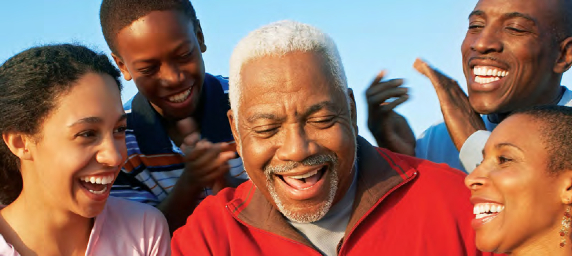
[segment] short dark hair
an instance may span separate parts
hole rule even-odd
[[[0,66],[0,134],[12,132],[33,136],[39,133],[43,122],[51,112],[57,104],[57,98],[68,92],[83,75],[90,73],[107,74],[114,78],[120,91],[122,86],[119,80],[120,74],[119,70],[115,68],[107,56],[101,53],[97,53],[83,46],[67,44],[34,47],[24,51],[12,57]],[[8,204],[14,201],[19,195],[22,189],[22,178],[20,172],[20,162],[18,157],[13,154],[2,139],[0,146],[0,203]]]
[[[557,173],[566,170],[572,170],[572,107],[551,105],[553,106],[535,106],[518,110],[510,115],[527,115],[536,121],[543,141],[549,157],[548,170],[552,173]]]
[[[571,36],[572,36],[572,0],[559,0],[559,4],[558,8],[559,8],[561,12],[559,17],[556,22],[553,26],[555,31],[555,38],[558,43],[563,40]]]
[[[115,41],[116,37],[120,30],[130,25],[135,21],[145,16],[154,11],[168,11],[170,10],[179,11],[190,19],[196,27],[198,21],[196,15],[194,8],[189,0],[103,0],[100,9],[100,23],[104,37],[109,47],[114,54],[118,54]]]

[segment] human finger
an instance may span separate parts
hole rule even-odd
[[[368,106],[369,105],[374,107],[386,102],[392,98],[397,98],[407,94],[408,92],[408,88],[402,88],[404,87],[400,88],[395,88],[389,89],[381,93],[367,97]]]
[[[382,81],[376,84],[374,84],[366,90],[366,96],[369,97],[389,89],[395,88],[400,86],[403,85],[404,81],[403,79],[390,79],[392,80]]]
[[[374,79],[370,84],[370,87],[380,82],[386,74],[386,72],[387,71],[383,70],[379,72]]]
[[[407,93],[406,95],[402,95],[402,96],[395,99],[394,101],[381,104],[380,107],[381,107],[383,111],[388,111],[392,110],[396,107],[409,99],[409,95]]]
[[[194,119],[190,117],[188,117],[181,120],[177,121],[177,128],[180,133],[181,134],[185,137],[193,133],[198,132],[198,125]]]
[[[422,60],[418,58],[414,63],[414,68],[420,73],[428,78],[435,87],[437,86],[441,86],[442,87],[446,85],[442,83],[448,83],[452,82],[456,83],[457,82],[453,79],[452,79],[438,70],[430,66],[429,64]]]

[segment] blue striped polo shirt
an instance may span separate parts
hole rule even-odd
[[[153,205],[157,205],[166,198],[181,175],[185,165],[182,153],[169,137],[161,122],[161,117],[153,108],[145,97],[138,93],[123,106],[127,115],[126,147],[127,145],[128,158],[123,168],[111,189],[111,196],[119,197]],[[201,128],[201,137],[215,143],[222,142],[230,142],[234,140],[231,131],[227,116],[227,112],[230,108],[228,96],[228,79],[221,76],[214,76],[206,73],[201,95],[201,101],[196,118]],[[229,161],[231,168],[229,176],[236,181],[249,179],[244,170],[241,159],[238,157]],[[196,203],[198,203],[213,192],[210,188],[204,188]]]

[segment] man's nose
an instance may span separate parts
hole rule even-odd
[[[477,34],[475,39],[471,45],[471,49],[480,53],[485,54],[493,52],[502,52],[503,48],[503,44],[501,38],[500,31],[497,31],[492,28],[485,27],[481,32]]]
[[[288,125],[285,129],[282,139],[283,140],[276,152],[276,157],[282,161],[291,161],[300,162],[313,155],[317,153],[318,146],[316,142],[309,138],[307,133],[304,130],[304,128],[297,125]]]

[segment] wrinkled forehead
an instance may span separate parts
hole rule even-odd
[[[336,84],[336,80],[323,56],[317,53],[307,52],[297,52],[288,54],[281,56],[265,56],[251,60],[244,64],[241,70],[242,104],[248,104],[256,102],[297,101],[310,101],[316,98],[337,100],[340,94],[345,97]]]

